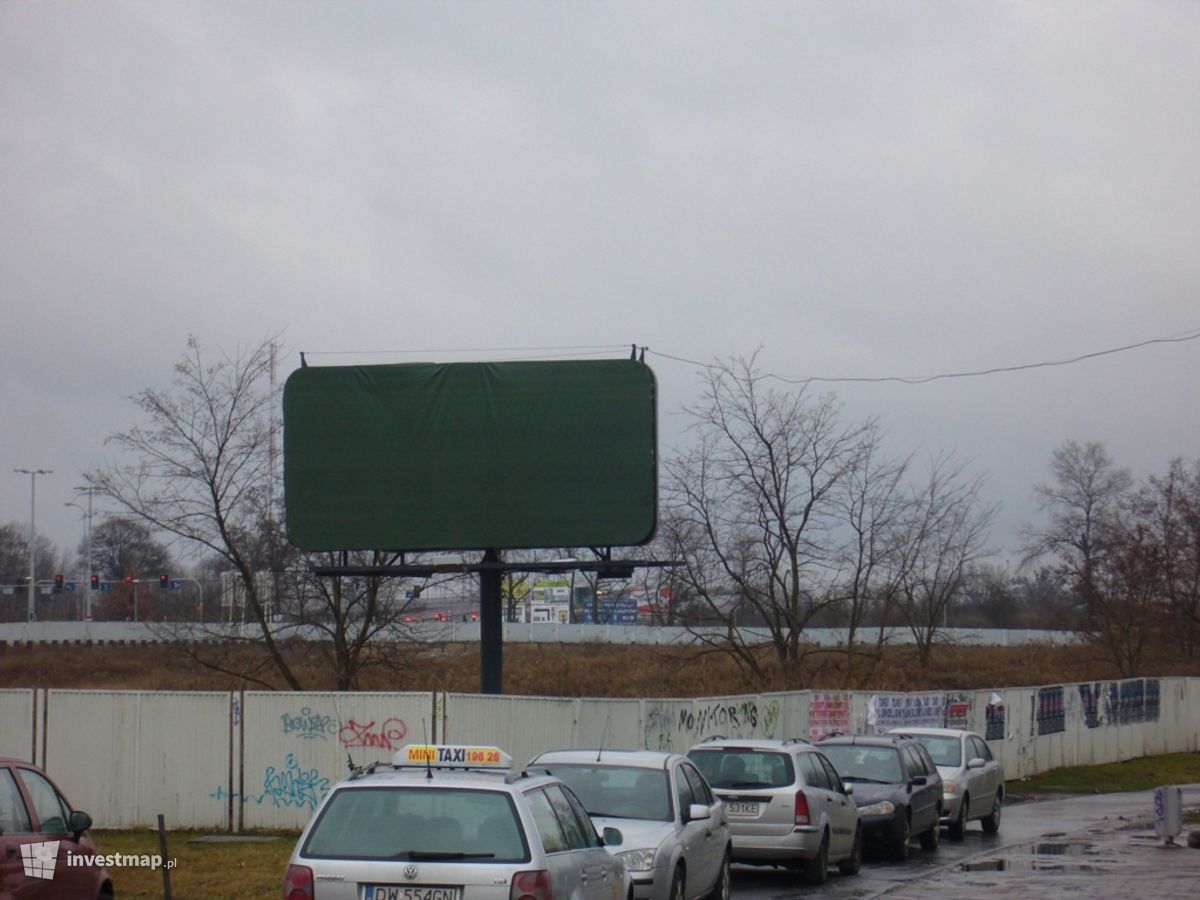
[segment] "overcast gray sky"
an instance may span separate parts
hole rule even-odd
[[[167,382],[189,334],[230,349],[283,329],[281,383],[304,350],[320,364],[511,357],[513,353],[323,356],[331,352],[646,344],[660,384],[663,444],[678,440],[679,406],[697,395],[696,369],[655,353],[703,361],[758,349],[763,370],[797,376],[916,376],[1047,361],[1200,329],[1200,6],[1193,2],[491,2],[81,2],[0,0],[0,292],[3,320],[0,522],[29,522],[29,480],[13,467],[54,469],[38,481],[38,528],[63,546],[81,539],[79,512],[65,506],[83,470],[104,457],[104,436],[137,420],[129,395]],[[1100,440],[1138,475],[1161,470],[1173,456],[1200,457],[1200,340],[1147,347],[1062,367],[925,384],[831,384],[852,419],[879,415],[895,452],[955,452],[988,477],[987,498],[1004,505],[993,542],[1011,549],[1016,524],[1035,517],[1029,492],[1064,439]]]

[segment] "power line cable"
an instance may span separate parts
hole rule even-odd
[[[1099,357],[1120,353],[1152,345],[1187,342],[1200,338],[1200,328],[1174,335],[1154,338],[1117,347],[1087,353],[1069,358],[959,372],[951,372],[925,376],[832,377],[828,376],[786,376],[767,372],[763,377],[791,384],[824,383],[896,383],[915,385],[941,380],[977,377],[1049,367],[1060,367]],[[658,351],[647,349],[650,354],[707,369],[720,367],[712,363],[706,363]]]

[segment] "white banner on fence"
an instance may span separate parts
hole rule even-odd
[[[869,698],[867,708],[867,723],[873,734],[883,734],[893,728],[908,727],[943,727],[946,707],[946,693],[875,694]]]

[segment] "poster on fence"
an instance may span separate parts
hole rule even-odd
[[[810,699],[808,726],[808,737],[810,741],[816,741],[835,732],[848,733],[852,730],[850,723],[851,694],[847,692],[812,692]]]
[[[894,728],[915,727],[942,727],[946,702],[946,693],[933,693],[872,695],[868,701],[867,723],[872,734],[882,734]]]
[[[997,690],[990,693],[988,703],[985,710],[986,723],[985,728],[985,741],[999,741],[1005,739],[1006,729],[1006,710],[1003,697]]]
[[[963,730],[970,730],[970,716],[974,694],[968,693],[947,693],[944,720],[944,727]]]

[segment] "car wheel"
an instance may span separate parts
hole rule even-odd
[[[802,878],[805,884],[812,886],[823,884],[826,880],[828,868],[829,845],[828,834],[824,833],[816,855],[811,860],[805,860],[802,864]]]
[[[717,881],[709,895],[710,900],[730,900],[731,893],[730,876],[730,852],[726,850],[720,869]]]
[[[923,849],[927,851],[937,851],[940,840],[940,823],[936,817],[931,828],[920,835],[920,843]]]
[[[998,832],[1000,826],[1001,816],[1001,795],[997,793],[994,799],[991,813],[980,821],[984,832],[990,834],[994,834]]]
[[[674,873],[671,884],[669,896],[669,900],[685,900],[685,879],[684,874],[681,868],[677,867]]]
[[[911,825],[907,817],[903,818],[902,827],[902,831],[892,845],[890,856],[894,861],[903,862],[909,858],[910,852],[909,844],[911,837]]]
[[[856,829],[850,855],[838,863],[839,871],[844,875],[850,876],[858,874],[861,869],[862,859],[862,845],[863,841],[861,824]]]
[[[948,836],[953,840],[957,841],[963,839],[965,834],[966,820],[966,812],[969,802],[969,795],[964,795],[960,804],[957,817],[948,825]]]

